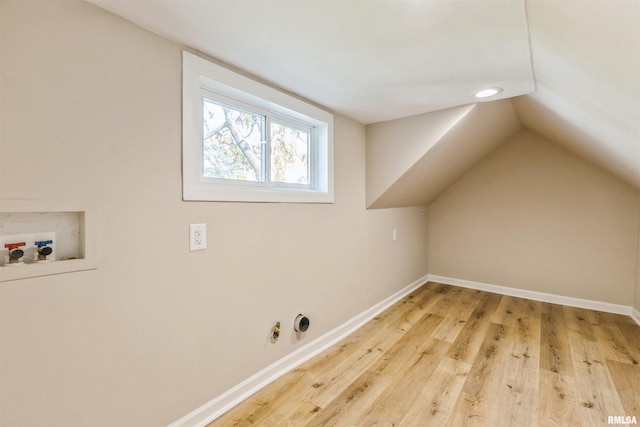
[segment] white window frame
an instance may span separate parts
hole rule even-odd
[[[183,51],[183,121],[182,125],[183,199],[187,201],[279,202],[306,203],[333,203],[333,116],[329,113],[292,96],[284,93],[185,51]],[[283,183],[242,181],[205,178],[203,172],[203,130],[202,101],[204,93],[221,95],[220,100],[229,99],[238,103],[255,107],[257,111],[267,111],[279,122],[301,123],[313,127],[316,140],[309,148],[316,150],[309,157],[313,163],[309,165],[311,186],[288,185]]]

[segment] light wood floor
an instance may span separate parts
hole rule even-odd
[[[434,283],[428,283],[390,308],[350,336],[265,388],[209,425],[213,427],[235,425],[288,426],[607,426],[609,416],[635,416],[640,424],[640,327],[629,317],[539,302]]]

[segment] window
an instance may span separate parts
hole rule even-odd
[[[332,115],[307,103],[198,57],[183,51],[183,199],[189,200],[333,203],[332,124]]]

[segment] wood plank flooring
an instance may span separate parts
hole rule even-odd
[[[635,416],[640,424],[640,327],[629,317],[540,302],[429,282],[397,303],[341,342],[266,387],[212,423],[208,427],[229,426],[533,426],[604,426],[609,424],[609,416]]]

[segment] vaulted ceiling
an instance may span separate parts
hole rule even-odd
[[[485,100],[511,99],[511,107],[502,120],[491,114],[495,126],[513,127],[513,111],[520,125],[531,129],[573,151],[640,189],[640,0],[526,0],[332,1],[247,0],[243,1],[197,0],[88,0],[97,5],[164,36],[195,49],[268,82],[368,125],[478,103],[473,93],[486,87],[500,87],[502,92]],[[451,139],[451,160],[461,157],[466,165],[474,164],[463,144]],[[483,155],[499,141],[487,140],[476,156]],[[466,138],[472,132],[468,130],[456,133]],[[419,174],[429,181],[427,168]],[[462,120],[474,127],[478,120]]]

